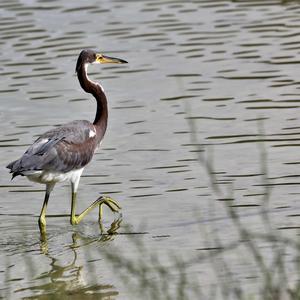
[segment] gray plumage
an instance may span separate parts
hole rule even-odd
[[[12,174],[13,178],[18,175],[29,175],[37,171],[49,171],[66,173],[72,170],[80,169],[90,162],[98,143],[100,142],[99,137],[96,140],[96,129],[94,125],[88,121],[82,120],[77,120],[48,131],[39,137],[27,150],[20,159],[12,162],[7,166]]]

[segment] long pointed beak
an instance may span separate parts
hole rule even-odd
[[[110,63],[119,64],[128,63],[128,62],[122,59],[106,56],[101,54],[97,54],[96,57],[96,62],[99,63],[103,64],[106,63]]]

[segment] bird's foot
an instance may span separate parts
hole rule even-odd
[[[120,205],[114,200],[111,197],[107,196],[101,196],[95,201],[99,201],[99,221],[100,223],[102,219],[102,215],[103,205],[109,206],[108,207],[114,212],[119,212],[121,209]]]
[[[99,208],[99,222],[101,222],[102,216],[102,207],[103,205],[107,205],[113,212],[119,212],[119,211],[121,208],[117,202],[111,198],[106,196],[100,196],[97,200],[92,203],[88,208],[84,210],[81,214],[77,215],[71,213],[71,217],[70,221],[72,225],[76,225],[79,224],[82,219],[92,210],[96,207],[98,206]]]

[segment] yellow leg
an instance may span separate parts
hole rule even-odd
[[[46,187],[46,191],[44,201],[41,212],[39,218],[38,222],[41,235],[44,236],[46,233],[46,213],[48,202],[50,195],[51,192],[54,186],[54,184],[48,184]]]
[[[99,206],[99,221],[101,221],[102,215],[102,205],[104,204],[108,206],[113,212],[118,212],[121,208],[116,201],[115,201],[109,197],[102,196],[100,197],[95,201],[79,215],[76,215],[75,210],[76,212],[76,203],[77,193],[73,191],[72,196],[71,213],[71,217],[70,221],[72,225],[76,225],[80,223],[81,221],[90,211]]]

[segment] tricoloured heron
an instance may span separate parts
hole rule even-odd
[[[95,52],[91,50],[83,50],[78,57],[76,68],[76,72],[81,86],[85,92],[90,93],[94,96],[97,102],[97,107],[95,119],[93,123],[85,120],[79,120],[71,122],[48,131],[40,136],[27,150],[20,159],[12,162],[7,166],[12,174],[12,178],[19,175],[26,176],[30,181],[46,184],[46,191],[44,201],[39,219],[39,225],[41,232],[45,232],[46,220],[45,215],[50,194],[57,182],[61,182],[67,180],[71,182],[72,192],[71,216],[70,221],[72,225],[77,224],[94,208],[99,206],[99,219],[101,219],[102,213],[102,204],[107,205],[111,210],[115,212],[119,211],[120,207],[114,200],[109,197],[101,196],[78,216],[75,212],[76,206],[76,196],[80,178],[84,168],[91,160],[97,147],[100,143],[106,131],[108,114],[107,99],[102,86],[98,83],[89,80],[87,73],[87,68],[89,64],[96,63],[127,63],[125,60],[109,57]]]

